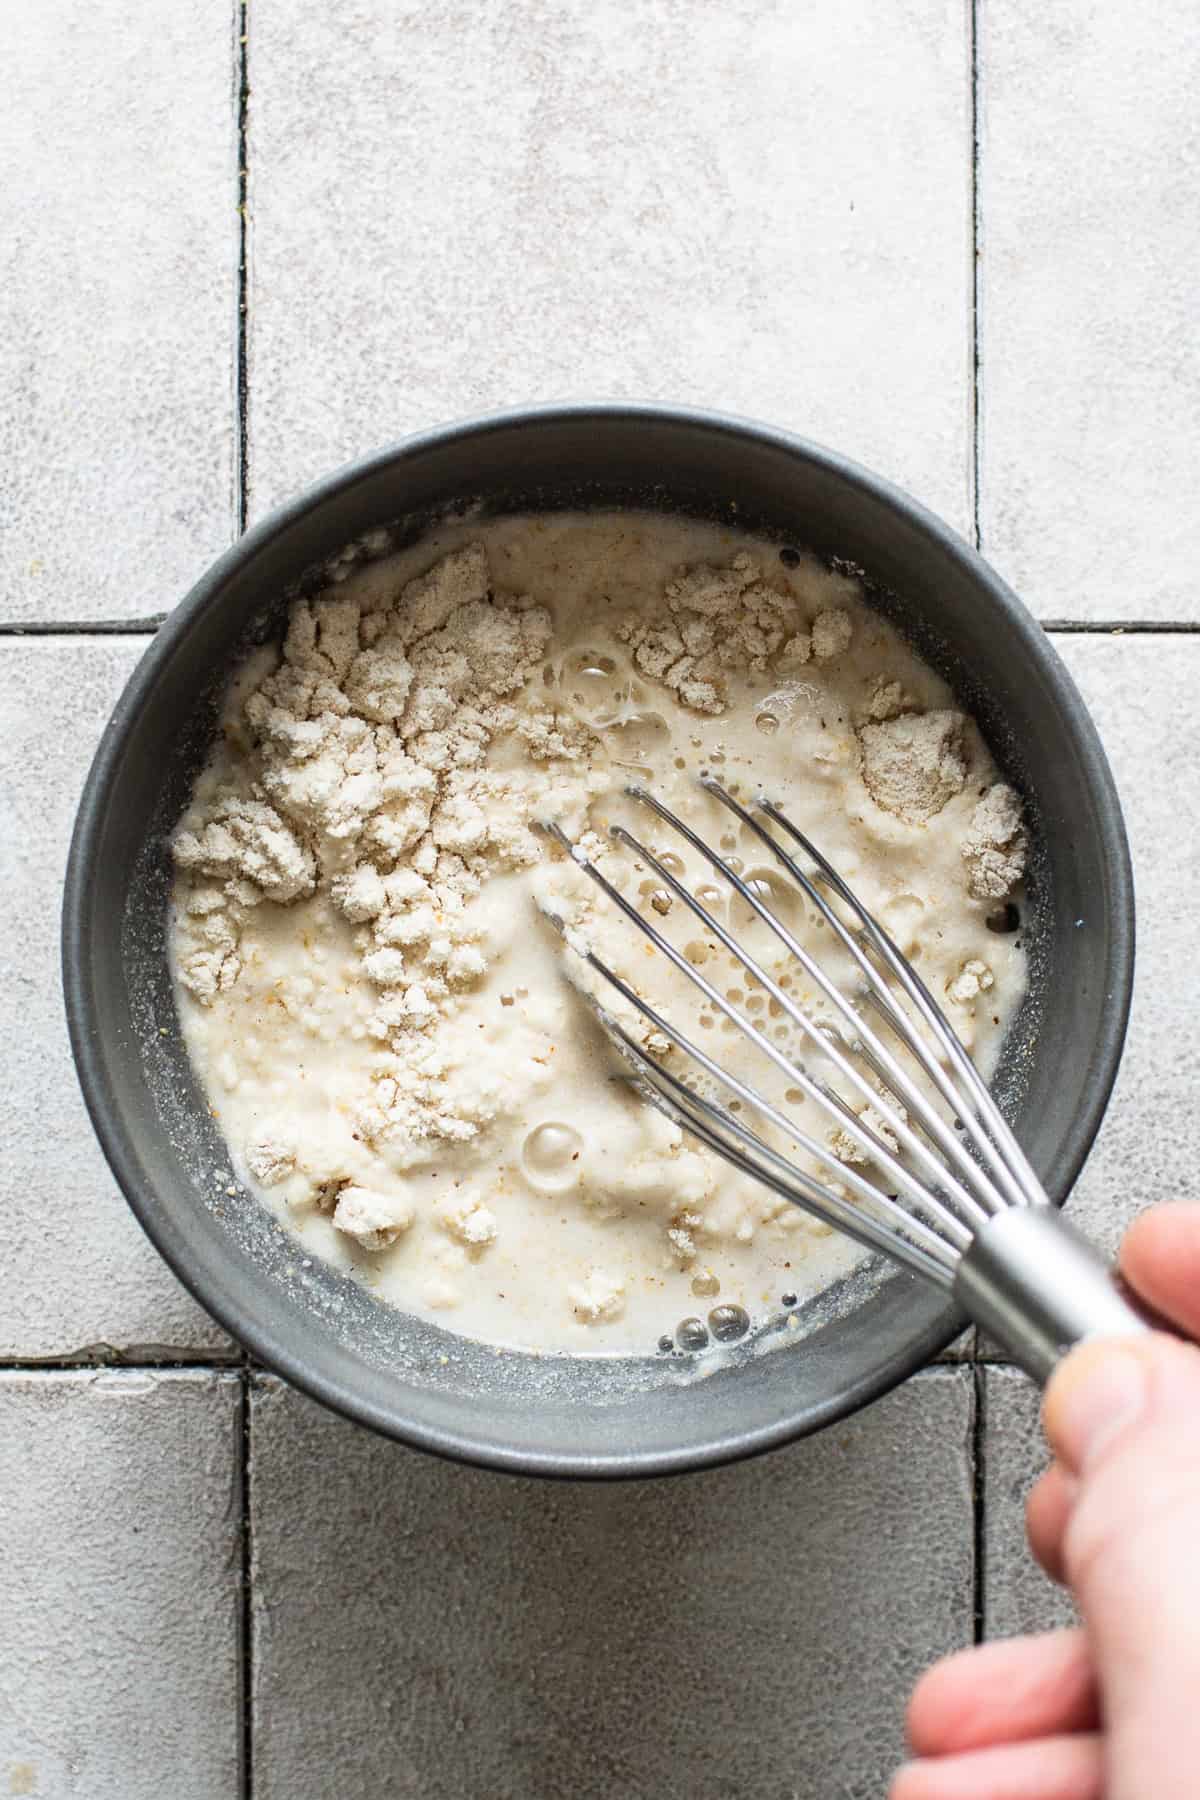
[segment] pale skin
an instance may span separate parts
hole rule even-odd
[[[1200,1348],[1163,1332],[1145,1338],[1089,1344],[1075,1351],[1057,1370],[1046,1391],[1042,1418],[1055,1460],[1029,1493],[1026,1522],[1032,1551],[1050,1577],[1069,1586],[1082,1621],[1080,1628],[997,1642],[959,1653],[936,1665],[920,1680],[908,1707],[908,1734],[915,1758],[896,1773],[889,1800],[1195,1800],[1200,1793]],[[1119,1258],[1125,1279],[1157,1314],[1190,1339],[1200,1339],[1200,1204],[1173,1202],[1155,1208],[1132,1224]]]

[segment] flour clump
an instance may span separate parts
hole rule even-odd
[[[1003,899],[1023,877],[1027,861],[1028,843],[1020,800],[1013,789],[1005,783],[998,783],[989,789],[976,806],[961,845],[961,854],[966,865],[969,893],[980,899]]]
[[[414,1209],[406,1199],[393,1194],[384,1194],[347,1183],[340,1191],[333,1214],[334,1227],[354,1238],[367,1250],[378,1250],[388,1246],[414,1223]]]
[[[964,788],[967,771],[962,749],[963,714],[941,709],[924,713],[910,713],[859,728],[864,782],[875,803],[911,825],[925,824]]]

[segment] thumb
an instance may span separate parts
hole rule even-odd
[[[1077,1497],[1063,1539],[1064,1570],[1086,1625],[1100,1690],[1107,1744],[1107,1792],[1114,1800],[1153,1795],[1153,1800],[1194,1800],[1200,1756],[1200,1349],[1156,1333],[1143,1338],[1087,1344],[1071,1354],[1051,1378],[1043,1407],[1047,1434],[1059,1459],[1078,1480]]]

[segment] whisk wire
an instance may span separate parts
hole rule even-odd
[[[886,1086],[917,1120],[961,1178],[957,1182],[914,1133],[906,1118],[849,1063],[818,1025],[796,1004],[739,942],[658,858],[621,826],[614,827],[611,834],[646,859],[663,880],[768,992],[884,1121],[900,1143],[914,1156],[935,1183],[952,1182],[956,1199],[979,1223],[1005,1203],[983,1167],[973,1159],[884,1045],[814,959],[717,852],[642,787],[631,786],[625,791],[669,824],[714,868],[777,936],[867,1048],[876,1067],[886,1071]],[[646,922],[636,911],[631,915],[644,927]]]
[[[832,1039],[689,892],[670,870],[638,840],[617,827],[615,832],[649,863],[764,989],[869,1106],[873,1106],[898,1142],[911,1152],[941,1189],[949,1187],[964,1210],[981,1218],[987,1216],[915,1135],[905,1117],[871,1086]],[[811,1078],[805,1068],[779,1050],[710,984],[698,978],[691,964],[679,962],[696,985],[702,985],[711,1002],[819,1104],[826,1104],[827,1086]],[[841,1120],[842,1127],[861,1150],[879,1160],[892,1179],[907,1187],[914,1204],[928,1205],[930,1197],[859,1116],[847,1107]],[[857,1031],[862,1022],[849,1006],[845,1013]],[[643,930],[649,924],[634,913]]]
[[[722,877],[793,955],[853,1034],[847,1047],[878,1079],[874,1088],[834,1040],[831,1026],[816,1023],[659,856],[623,826],[614,825],[609,834],[638,856],[724,947],[872,1110],[882,1129],[874,1129],[828,1082],[817,1080],[724,996],[552,820],[542,826],[668,961],[790,1081],[835,1120],[843,1133],[896,1188],[894,1196],[858,1176],[830,1146],[814,1139],[690,1040],[589,949],[584,958],[622,997],[719,1084],[773,1125],[863,1202],[880,1208],[889,1221],[887,1229],[930,1239],[924,1254],[962,1253],[976,1227],[1007,1205],[1003,1196],[876,1033],[790,930],[718,852],[645,788],[633,783],[625,791],[675,831]],[[700,783],[760,838],[826,919],[858,968],[886,1023],[931,1077],[946,1103],[968,1117],[972,1114],[912,1022],[903,1019],[881,975],[816,885],[783,847],[719,781],[705,772]],[[690,1130],[712,1135],[715,1121],[758,1155],[792,1179],[800,1173],[745,1126],[650,1058],[612,1018],[597,1009],[641,1075]],[[774,804],[761,797],[757,803],[806,853],[862,925],[863,933],[894,975],[903,976],[908,969],[890,939],[832,867]],[[912,997],[922,1018],[930,1014],[938,1043],[958,1045],[924,985],[914,975]],[[805,1187],[844,1215],[845,1203],[825,1184],[805,1174]],[[924,1182],[895,1153],[902,1150],[919,1166]],[[898,1205],[901,1194],[914,1212]]]
[[[948,1059],[969,1071],[969,1104],[921,1034],[902,1013],[879,970],[812,880],[770,832],[711,775],[701,775],[701,785],[738,817],[770,851],[828,923],[867,981],[869,998],[906,1049],[915,1058],[944,1101],[958,1115],[965,1136],[985,1155],[989,1144],[977,1115],[986,1108],[988,1123],[993,1114],[1002,1133],[1008,1131],[991,1098],[923,982],[900,956],[888,934],[823,856],[764,795],[755,801],[809,853],[823,876],[860,921],[868,943],[880,955]],[[1029,1204],[1027,1191],[1002,1164],[995,1172],[1004,1194],[990,1181],[981,1195],[983,1205],[994,1213],[1007,1204]],[[976,1170],[980,1166],[958,1145],[950,1152],[944,1131],[937,1132],[936,1141],[962,1171],[968,1161]],[[876,1074],[890,1086],[892,1072],[873,1063]],[[982,1108],[975,1088],[982,1091]]]
[[[710,775],[700,776],[701,785],[731,811],[768,849],[835,933],[867,983],[868,996],[891,1028],[909,1047],[948,1105],[957,1107],[962,1100],[937,1058],[919,1036],[909,1041],[904,1017],[881,975],[866,953],[854,932],[849,930],[814,882],[756,817]],[[865,929],[872,928],[890,947],[890,939],[848,890],[840,897],[853,906]],[[767,811],[771,804],[761,796],[757,803]]]
[[[852,1169],[845,1167],[827,1146],[812,1138],[755,1090],[727,1070],[640,995],[589,949],[582,958],[657,1029],[666,1035],[710,1076],[790,1138],[796,1147],[835,1170],[840,1181],[862,1201],[879,1207],[888,1217],[893,1228],[912,1232],[932,1255],[946,1259],[950,1251],[945,1239],[919,1219],[915,1219]],[[667,1083],[679,1105],[687,1105],[694,1121],[695,1108],[719,1117],[723,1125],[744,1141],[750,1141],[790,1176],[800,1178],[802,1173],[726,1111],[699,1094],[649,1055],[591,995],[585,995],[611,1036],[615,1036],[646,1077]],[[895,1164],[896,1173],[916,1204],[922,1202],[950,1236],[954,1249],[961,1251],[969,1241],[969,1232],[951,1212],[917,1186],[902,1165]],[[825,1204],[835,1206],[840,1217],[855,1218],[833,1192],[805,1174],[806,1188],[825,1196]],[[890,1153],[881,1145],[884,1156],[890,1162]]]
[[[981,1149],[987,1150],[971,1127],[976,1118],[1004,1156],[994,1169],[1013,1205],[1035,1205],[1045,1202],[1041,1185],[987,1087],[922,979],[898,950],[893,941],[811,840],[766,795],[759,795],[755,803],[809,856],[831,888],[860,921],[879,955],[940,1046],[967,1090],[971,1105],[963,1108],[960,1096],[945,1095],[952,1105],[957,1098],[965,1126]],[[813,892],[813,884],[778,845],[775,851],[806,892]],[[704,785],[738,810],[724,789],[707,778]],[[929,1071],[943,1093],[938,1077]]]
[[[764,1183],[783,1198],[799,1204],[836,1229],[868,1247],[895,1256],[913,1270],[947,1288],[952,1284],[955,1256],[936,1233],[879,1194],[870,1184],[856,1177],[846,1185],[869,1205],[881,1207],[890,1222],[880,1226],[869,1212],[851,1206],[832,1191],[797,1168],[730,1113],[710,1102],[700,1103],[694,1091],[677,1076],[647,1056],[623,1028],[610,1019],[608,1028],[622,1043],[639,1072],[638,1080],[653,1087],[655,1103],[712,1149]],[[741,1142],[732,1146],[716,1127],[720,1126]]]
[[[713,1008],[729,1019],[797,1087],[828,1111],[824,1087],[736,1009],[664,935],[656,929],[586,855],[572,845],[560,828],[551,823],[545,827],[570,852],[577,863],[656,948],[702,992]],[[880,1099],[843,1055],[744,951],[739,958],[808,1033],[822,1052],[880,1113],[917,1157],[927,1163],[941,1188],[949,1188],[966,1211],[979,1212],[973,1200],[927,1152],[899,1115],[880,1103]],[[926,1189],[856,1115],[848,1111],[843,1126],[860,1148],[875,1159],[912,1204],[943,1222],[956,1235],[968,1236],[963,1226],[933,1191]],[[622,837],[737,954],[740,949],[664,864],[620,827],[615,829]],[[680,1042],[676,1028],[594,957],[587,958],[639,1010],[669,1036]],[[844,1176],[844,1165],[828,1148],[806,1139],[810,1151]],[[718,1065],[705,1058],[704,1064],[718,1079],[728,1080]],[[751,1102],[761,1107],[761,1098],[747,1089]],[[785,1127],[794,1138],[797,1128],[785,1120]]]

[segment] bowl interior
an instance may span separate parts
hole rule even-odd
[[[1004,772],[1026,799],[1035,850],[1023,933],[1031,955],[1031,990],[1007,1040],[998,1083],[1003,1103],[1052,1198],[1061,1202],[1075,1177],[1108,1099],[1123,1036],[1132,958],[1132,900],[1123,828],[1107,766],[1079,697],[1043,634],[988,568],[937,520],[856,467],[790,438],[711,417],[612,407],[513,415],[420,438],[330,479],[257,527],[200,582],[156,637],[131,680],[98,753],[80,809],[63,913],[67,1007],[85,1096],[114,1171],[147,1231],[200,1300],[260,1358],[296,1384],[368,1424],[419,1445],[502,1467],[559,1474],[644,1474],[697,1466],[765,1448],[822,1424],[894,1383],[947,1341],[961,1320],[942,1297],[913,1278],[872,1263],[813,1305],[777,1350],[761,1338],[723,1352],[719,1368],[678,1358],[563,1359],[494,1351],[389,1308],[300,1249],[255,1201],[228,1195],[228,1158],[182,1049],[166,962],[167,841],[211,734],[214,702],[240,650],[278,625],[285,595],[316,584],[327,559],[383,525],[410,542],[450,508],[469,504],[490,512],[629,504],[720,519],[861,567],[872,600],[895,620],[978,719]]]

